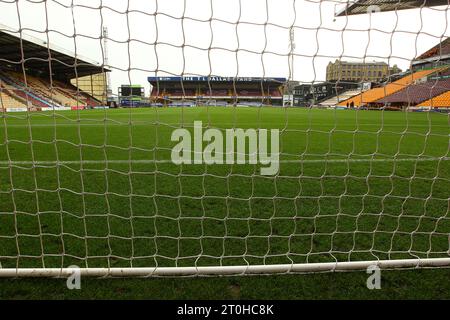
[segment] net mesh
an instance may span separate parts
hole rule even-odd
[[[124,267],[180,267],[293,264],[302,263],[449,257],[450,222],[449,109],[447,65],[448,5],[427,8],[425,1],[412,10],[356,15],[334,15],[348,4],[344,1],[259,0],[207,1],[55,1],[0,0],[0,15],[9,25],[1,26],[0,87],[0,261],[3,268]],[[227,128],[279,129],[279,171],[271,176],[260,175],[261,164],[174,164],[171,158],[173,130],[184,128],[194,134],[194,121],[201,121],[203,131],[216,129],[225,134]],[[344,68],[338,61],[348,61],[350,66]],[[392,68],[396,63],[408,73]],[[150,87],[147,77],[154,77]]]

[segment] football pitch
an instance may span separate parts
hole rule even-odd
[[[238,108],[198,107],[194,108],[156,108],[3,114],[0,124],[0,261],[3,268],[82,267],[165,267],[279,264],[388,259],[448,257],[450,225],[449,201],[450,179],[449,142],[449,117],[443,114],[285,108]],[[274,176],[260,176],[259,165],[173,165],[170,152],[176,143],[171,141],[171,133],[180,126],[191,130],[195,120],[201,120],[206,128],[280,129],[280,172]]]

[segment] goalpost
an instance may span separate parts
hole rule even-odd
[[[68,277],[76,271],[87,277],[221,276],[366,270],[374,265],[382,269],[450,267],[450,212],[449,101],[448,105],[450,58],[440,53],[436,63],[431,58],[415,59],[433,46],[443,47],[450,30],[445,23],[450,5],[428,7],[421,0],[411,9],[381,0],[363,13],[367,1],[309,0],[281,0],[94,1],[0,1],[0,17],[9,23],[0,29],[0,277]],[[119,102],[113,88],[126,84],[147,88],[139,108],[111,108]],[[395,95],[405,111],[388,111],[386,98]],[[333,110],[320,109],[319,103],[337,96]],[[427,90],[428,95],[418,102],[412,90]],[[346,63],[355,65],[348,69],[332,69]],[[414,24],[415,17],[424,21],[422,26]],[[362,84],[372,84],[372,89],[362,90]],[[353,92],[342,101],[338,96]],[[150,78],[159,80],[150,88]],[[424,110],[419,104],[432,104]]]

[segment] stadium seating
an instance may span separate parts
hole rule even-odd
[[[26,108],[26,106],[25,102],[15,98],[8,93],[10,92],[5,90],[7,89],[2,88],[0,92],[0,110],[3,111],[7,109],[21,109]]]
[[[391,95],[376,101],[378,103],[386,105],[390,105],[413,106],[420,103],[442,94],[450,89],[450,79],[444,79],[446,80],[434,81],[429,81],[424,83],[414,84],[407,87],[406,88]]]
[[[237,92],[237,96],[252,97],[257,96],[255,97],[264,96],[264,93],[260,90],[253,90],[250,89],[246,90],[240,90]]]
[[[282,105],[283,90],[280,81],[272,81],[262,82],[257,78],[249,78],[244,81],[235,81],[231,80],[223,81],[205,80],[185,81],[182,88],[179,78],[175,77],[174,78],[168,77],[167,79],[161,80],[151,78],[150,81],[152,88],[150,96],[152,104],[158,103],[165,106],[179,106],[178,101],[183,105],[185,102],[190,104],[199,105],[218,105],[225,106],[238,104],[242,105],[255,103],[256,106],[265,105]]]
[[[432,108],[450,108],[450,91],[446,91],[446,92],[431,99],[429,99],[417,105],[417,107]]]
[[[229,96],[228,90],[224,89],[212,89],[210,90],[206,90],[205,95],[206,96],[222,97],[226,97]]]
[[[97,106],[100,104],[98,102],[88,95],[78,90],[70,84],[66,84],[60,81],[53,80],[51,84],[43,79],[39,79],[31,76],[27,76],[28,85],[34,90],[39,90],[47,95],[51,100],[56,102],[61,105],[72,107],[79,106]]]
[[[60,105],[69,106],[74,106],[84,104],[75,99],[70,96],[66,95],[58,88],[51,88],[48,84],[43,82],[43,80],[37,79],[33,77],[27,77],[28,85],[35,91],[39,93],[44,96],[50,100],[55,102]]]
[[[280,89],[273,89],[272,91],[271,89],[270,96],[275,97],[282,97],[282,93],[281,93]]]
[[[27,101],[29,103],[34,107],[41,108],[45,108],[52,107],[52,105],[32,94],[24,91],[20,89],[11,91],[17,96],[20,97],[23,101]]]
[[[431,69],[418,71],[412,74],[410,74],[396,81],[386,85],[384,87],[380,87],[369,90],[351,98],[343,101],[338,104],[340,106],[345,106],[353,103],[355,107],[366,106],[374,102],[397,92],[405,88],[416,81],[437,72],[442,71],[449,67],[444,67],[442,68]]]
[[[33,106],[42,108],[51,107],[57,107],[60,105],[59,101],[54,100],[50,99],[47,92],[38,87],[36,89],[33,85],[36,81],[33,80],[31,76],[27,76],[27,82],[25,83],[21,74],[13,72],[6,73],[1,73],[0,78],[3,82],[7,84],[13,93],[23,99],[31,102]]]
[[[176,89],[178,90],[168,91],[167,90],[167,94],[168,96],[181,97],[191,97],[196,96],[195,90],[193,89],[186,89],[184,90],[180,89]]]
[[[42,109],[66,107],[83,107],[90,106],[94,107],[100,105],[99,101],[79,90],[72,85],[54,79],[51,83],[45,79],[29,75],[26,76],[26,81],[21,73],[10,71],[0,70],[0,83],[2,91],[3,107],[7,109],[22,108],[26,108],[28,104],[31,108]]]

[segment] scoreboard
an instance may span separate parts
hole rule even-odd
[[[137,107],[141,105],[145,97],[145,92],[144,88],[140,85],[122,85],[118,90],[118,97],[119,105],[123,107]]]
[[[138,85],[122,85],[119,89],[119,97],[144,97],[144,89],[142,86]]]

